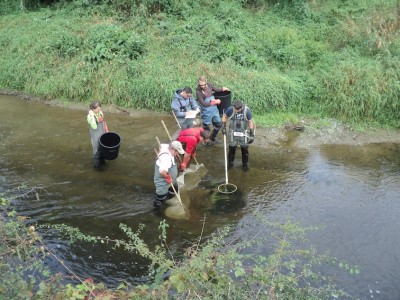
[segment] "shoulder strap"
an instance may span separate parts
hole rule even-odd
[[[248,122],[247,113],[248,109],[247,105],[244,105],[243,114],[244,112],[244,119],[247,123]]]
[[[231,105],[232,109],[232,113],[228,119],[231,120],[233,117],[235,113],[234,107],[235,106]]]
[[[170,154],[167,152],[163,152],[159,154],[158,154],[155,161],[159,160],[161,158],[159,157],[165,154]],[[174,161],[172,156],[171,159],[172,164],[174,164]],[[161,160],[160,161],[161,163]]]
[[[247,117],[247,113],[248,109],[247,105],[244,105],[243,108],[244,119],[247,123],[249,121]],[[232,114],[229,118],[229,120],[233,118],[232,117],[236,114],[236,112],[233,108],[233,112]]]

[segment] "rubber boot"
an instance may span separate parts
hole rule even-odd
[[[155,193],[154,202],[154,207],[161,207],[164,203],[167,199],[168,200],[169,195],[168,193],[164,195],[159,195]]]
[[[172,185],[174,186],[174,188],[170,187],[168,189],[167,199],[165,200],[168,200],[172,198],[176,195],[175,192],[176,191],[177,194],[179,191],[178,185],[176,184]],[[174,190],[175,188],[175,191]]]
[[[95,168],[99,168],[101,165],[101,155],[100,151],[97,151],[93,156],[93,167]]]
[[[100,157],[99,161],[100,159],[100,164],[103,165],[105,164],[105,160],[104,156],[100,153]]]
[[[211,140],[213,144],[215,144],[219,143],[219,142],[216,137],[217,137],[219,131],[219,127],[218,129],[214,128],[213,129],[211,136]]]
[[[228,168],[229,168],[233,167],[234,163],[235,156],[236,146],[229,146],[228,159]]]
[[[242,167],[244,171],[248,171],[249,169],[248,163],[249,159],[249,153],[248,146],[241,146],[242,162]]]
[[[203,124],[203,129],[207,131],[210,131],[210,129],[209,125]]]

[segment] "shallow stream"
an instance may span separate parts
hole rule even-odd
[[[16,97],[0,95],[0,148],[0,170],[1,190],[6,191],[23,185],[27,187],[42,187],[38,196],[32,195],[17,201],[18,212],[30,217],[32,222],[57,224],[63,223],[78,227],[87,234],[120,238],[124,236],[119,229],[120,222],[136,229],[140,223],[145,224],[144,239],[151,244],[158,243],[158,223],[165,218],[170,226],[168,230],[168,243],[172,252],[179,252],[202,234],[206,237],[224,225],[237,225],[256,210],[267,218],[281,222],[291,219],[305,226],[321,226],[322,228],[308,236],[310,242],[321,253],[328,251],[332,255],[359,267],[361,272],[358,276],[338,276],[338,286],[344,288],[351,294],[362,299],[400,299],[400,263],[400,144],[390,143],[359,146],[339,145],[328,145],[296,149],[291,141],[302,133],[291,134],[287,143],[265,148],[250,146],[250,171],[244,172],[240,167],[240,148],[236,154],[236,165],[229,172],[229,182],[238,186],[238,191],[222,201],[212,201],[217,186],[225,181],[223,145],[199,148],[197,160],[205,165],[196,188],[190,194],[190,214],[188,219],[174,219],[154,211],[152,206],[154,149],[157,145],[156,136],[163,142],[168,140],[159,115],[147,115],[132,117],[122,114],[104,113],[110,130],[123,137],[118,158],[108,162],[99,172],[93,169],[91,163],[91,148],[85,111],[47,105],[42,102],[22,100]],[[116,286],[122,281],[137,283],[143,282],[147,273],[147,261],[108,246],[77,243],[72,245],[55,237],[47,237],[48,246],[79,276],[104,282],[110,286]],[[167,115],[164,120],[171,132],[177,128],[173,117]],[[58,268],[56,261],[48,259],[48,263]]]

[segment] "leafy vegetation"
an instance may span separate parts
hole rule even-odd
[[[335,286],[333,271],[337,272],[340,268],[354,275],[360,272],[357,266],[352,266],[343,261],[339,261],[327,255],[319,255],[315,249],[307,245],[306,233],[316,228],[305,228],[288,220],[285,224],[274,224],[259,215],[251,216],[252,220],[248,225],[244,220],[239,234],[235,234],[235,230],[228,226],[221,229],[205,241],[201,236],[179,255],[173,256],[166,241],[168,226],[164,219],[160,224],[159,244],[152,247],[146,244],[140,236],[145,225],[140,226],[136,232],[122,223],[119,228],[125,233],[126,239],[113,239],[109,237],[89,236],[77,229],[64,224],[35,226],[26,218],[17,215],[12,208],[11,200],[1,197],[0,229],[0,254],[2,258],[0,285],[0,296],[5,299],[297,299],[308,299],[351,298],[345,292]],[[124,283],[114,288],[107,288],[101,283],[95,283],[90,279],[81,279],[72,271],[47,246],[42,236],[44,233],[55,235],[62,233],[64,239],[69,239],[71,243],[78,240],[90,243],[105,243],[132,253],[136,253],[149,260],[149,281],[145,284],[134,286]],[[54,274],[43,262],[49,255],[64,268],[65,272]],[[67,275],[72,277],[77,284],[67,283],[63,280]],[[25,193],[38,193],[34,188]]]
[[[90,102],[94,97],[105,103],[126,107],[168,111],[172,93],[176,88],[188,85],[194,88],[200,75],[206,75],[211,83],[230,87],[234,97],[244,99],[256,114],[279,113],[302,116],[313,115],[356,122],[366,122],[399,127],[400,63],[399,17],[400,9],[397,0],[348,1],[344,0],[311,1],[307,0],[226,0],[222,1],[134,0],[113,1],[89,0],[52,1],[30,0],[5,0],[0,5],[0,43],[2,50],[0,61],[0,88],[18,90],[46,98]]]

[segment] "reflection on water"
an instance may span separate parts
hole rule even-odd
[[[236,225],[256,210],[270,220],[284,221],[291,218],[305,225],[324,226],[321,230],[310,234],[310,242],[320,251],[328,251],[334,256],[359,266],[361,271],[359,276],[339,277],[339,285],[360,298],[396,299],[400,297],[399,279],[400,255],[398,251],[400,240],[399,226],[400,198],[400,147],[396,144],[376,144],[365,146],[332,145],[307,149],[297,149],[290,143],[265,149],[250,147],[250,172],[244,173],[240,166],[240,151],[235,165],[229,172],[229,181],[239,189],[233,194],[220,194],[216,188],[225,182],[223,146],[200,147],[197,160],[205,166],[193,179],[184,182],[197,188],[182,192],[182,200],[190,203],[188,219],[176,220],[154,211],[152,207],[154,149],[157,145],[156,136],[162,141],[168,140],[159,116],[143,116],[135,119],[125,115],[104,113],[110,130],[118,133],[122,138],[119,156],[116,160],[108,161],[102,171],[93,170],[91,166],[91,148],[85,111],[53,107],[37,102],[31,102],[12,97],[0,96],[1,130],[0,177],[3,191],[23,184],[29,187],[39,186],[44,187],[37,198],[33,195],[18,201],[18,211],[31,217],[34,223],[64,223],[78,227],[86,234],[124,238],[118,224],[123,223],[135,229],[141,224],[146,224],[142,237],[152,245],[158,244],[158,225],[165,217],[170,226],[168,230],[169,249],[177,255],[203,232],[205,238],[223,225]],[[72,245],[53,236],[47,236],[48,245],[75,272],[83,278],[90,277],[115,287],[122,280],[140,284],[146,280],[148,262],[135,255],[125,253],[111,246],[80,243]],[[177,128],[174,119],[164,115],[164,121],[171,132]],[[57,263],[49,258],[48,263],[56,267]]]

